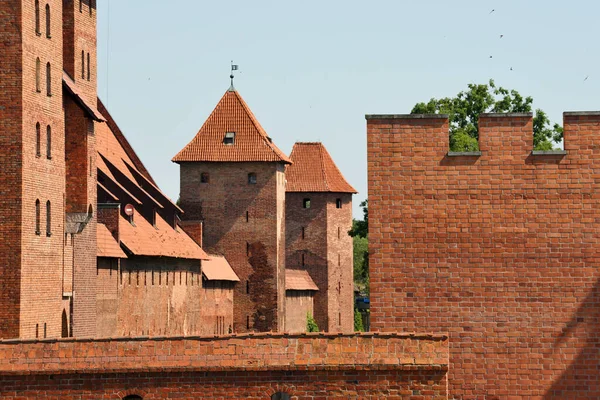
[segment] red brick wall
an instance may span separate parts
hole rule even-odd
[[[297,333],[302,333],[307,331],[307,315],[309,314],[314,317],[314,297],[315,291],[293,290],[286,290],[286,320],[285,324],[286,328],[286,332]]]
[[[23,10],[21,2],[0,2],[0,16],[4,22],[0,26],[0,39],[3,43],[2,54],[2,66],[0,68],[0,155],[0,226],[0,279],[2,286],[0,293],[0,337],[18,337],[20,333],[21,261],[21,230],[23,214],[22,208],[23,202],[21,195],[23,186],[22,169],[24,145],[23,130],[23,95],[24,85],[31,85],[31,77],[26,80],[22,74],[23,50],[22,35],[24,29],[21,25]],[[35,135],[35,124],[29,131],[29,135]],[[32,27],[27,27],[26,35]],[[25,10],[28,16],[31,10]],[[30,146],[31,140],[26,145]]]
[[[20,338],[34,338],[38,324],[38,335],[43,337],[45,324],[47,337],[60,337],[62,328],[61,318],[63,309],[62,286],[64,231],[65,160],[64,139],[64,121],[62,89],[62,43],[61,30],[62,0],[40,1],[40,36],[35,33],[35,2],[22,0],[22,32],[23,49],[21,73],[22,85],[22,105],[23,109],[21,133],[23,139],[22,156],[22,180],[21,273],[21,287]],[[35,200],[40,199],[41,218],[40,235],[35,235]],[[46,235],[46,202],[50,200],[51,218],[51,236]],[[36,58],[40,58],[40,92],[36,91]],[[40,123],[40,157],[36,156],[36,123]],[[46,3],[50,8],[50,39],[46,34]],[[50,63],[50,82],[51,96],[47,96],[47,63]],[[51,129],[51,141],[47,141],[47,126]],[[50,146],[50,159],[46,156]]]
[[[104,334],[112,336],[139,336],[143,335],[164,336],[199,334],[202,328],[201,317],[201,298],[202,288],[199,261],[158,257],[131,256],[121,260],[121,269],[118,278],[118,303],[116,307],[116,326],[103,327]],[[104,292],[103,297],[112,296],[113,286],[117,280],[116,275],[99,269],[99,284],[104,288],[108,288],[109,292]],[[114,321],[114,315],[104,313],[109,311],[109,307],[102,307],[102,302],[98,302],[99,319]]]
[[[327,240],[329,285],[328,289],[329,293],[328,299],[329,315],[329,331],[350,333],[354,331],[354,314],[353,310],[354,296],[353,273],[353,242],[348,233],[352,226],[352,194],[344,193],[329,193],[327,207]],[[341,208],[337,208],[336,199],[341,199]]]
[[[234,328],[235,332],[279,330],[282,323],[284,302],[283,291],[284,246],[285,240],[283,219],[285,192],[282,166],[276,163],[182,163],[180,167],[180,197],[184,220],[203,220],[204,249],[210,253],[224,255],[240,279],[234,290]],[[252,172],[257,174],[257,185],[248,184],[248,175]],[[210,183],[200,183],[201,173],[210,173]],[[249,317],[250,328],[246,329]]]
[[[288,192],[286,196],[286,264],[287,268],[306,269],[319,289],[314,298],[314,317],[321,330],[333,332],[353,332],[353,264],[352,241],[347,232],[351,227],[352,217],[351,194],[337,193],[310,193]],[[310,199],[310,208],[305,209],[302,202],[306,198]],[[338,198],[342,199],[342,209],[336,209],[336,202]],[[302,266],[302,255],[304,255],[304,266]],[[304,228],[304,238],[302,238],[302,228]]]
[[[234,286],[239,283],[227,281],[214,281],[202,280],[202,290],[200,296],[200,311],[201,321],[199,330],[195,333],[202,335],[210,335],[230,333],[230,328],[233,329],[233,296]]]
[[[333,336],[315,335],[294,336],[261,335],[250,337],[163,339],[122,339],[102,341],[64,341],[37,343],[0,343],[0,398],[15,396],[25,399],[45,397],[50,398],[119,399],[129,394],[140,394],[146,399],[172,398],[191,399],[228,398],[267,399],[277,391],[286,391],[295,399],[314,398],[365,399],[398,398],[418,400],[433,399],[446,399],[448,342],[444,336],[390,335]]]
[[[450,396],[461,399],[526,397],[541,398],[599,398],[600,383],[598,379],[600,316],[597,222],[600,218],[597,177],[600,172],[600,113],[566,115],[564,121],[566,156],[532,155],[532,116],[482,116],[479,124],[481,157],[448,157],[448,123],[446,119],[406,117],[367,118],[369,178],[369,223],[372,329],[380,331],[450,331]]]

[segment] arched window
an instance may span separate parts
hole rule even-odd
[[[87,80],[90,81],[91,72],[90,67],[90,54],[88,51],[87,56]]]
[[[47,96],[52,96],[51,83],[51,64],[48,62],[46,66],[46,78],[47,92]]]
[[[62,315],[62,328],[61,337],[66,338],[69,336],[68,320],[67,317],[66,310],[63,310]]]
[[[51,20],[50,5],[48,4],[47,3],[45,8],[46,14],[46,36],[47,38],[51,38]]]
[[[290,400],[290,395],[284,392],[276,392],[278,393],[274,393],[271,397],[271,400]]]
[[[47,127],[47,153],[46,155],[47,159],[51,159],[52,157],[51,143],[52,141],[51,136],[52,138],[51,128],[49,124]]]
[[[81,78],[84,79],[85,79],[85,53],[82,49],[81,56]]]
[[[40,5],[39,0],[35,0],[35,30],[37,35],[41,35],[40,24]]]
[[[36,60],[36,90],[37,92],[41,92],[41,62],[39,58],[39,56]]]
[[[35,203],[35,210],[36,214],[35,225],[35,233],[36,235],[40,235],[41,234],[40,227],[41,213],[40,206],[40,202],[38,198]]]
[[[46,234],[47,236],[51,236],[51,204],[49,200],[46,203]]]
[[[137,395],[129,395],[125,397],[124,396],[123,400],[143,400],[143,398],[141,396]]]
[[[39,122],[36,125],[36,157],[40,157],[41,155],[41,126]]]

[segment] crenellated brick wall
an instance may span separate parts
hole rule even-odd
[[[371,328],[376,331],[411,331],[416,329],[450,334],[449,395],[457,399],[552,398],[595,399],[600,397],[598,370],[600,363],[600,284],[598,223],[600,219],[600,113],[564,113],[564,152],[543,153],[533,152],[532,116],[528,114],[483,114],[479,121],[480,154],[453,154],[448,152],[448,120],[445,116],[393,115],[367,116],[369,196],[369,241],[371,281]]]
[[[18,397],[22,399],[72,397],[76,396],[86,399],[120,399],[129,394],[142,395],[144,399],[174,398],[187,399],[203,399],[229,397],[252,399],[267,399],[277,391],[285,391],[295,399],[324,397],[341,399],[356,398],[366,399],[397,398],[420,400],[431,399],[446,399],[446,378],[448,362],[448,341],[445,335],[385,334],[337,335],[312,334],[308,335],[286,335],[259,334],[216,338],[154,338],[87,340],[64,340],[36,342],[0,341],[0,398]]]

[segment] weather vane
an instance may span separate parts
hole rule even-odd
[[[230,91],[235,91],[233,83],[234,77],[234,71],[237,71],[239,67],[237,64],[233,64],[233,59],[231,62],[231,72],[230,76],[231,82]]]

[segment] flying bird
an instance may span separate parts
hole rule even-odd
[[[494,57],[490,55],[489,58],[492,59]]]
[[[513,67],[510,67],[510,71],[513,71]]]
[[[500,36],[500,39],[504,37],[504,35],[502,33]]]
[[[585,77],[584,82],[588,80],[589,76],[589,75]]]
[[[495,9],[492,9],[489,14],[493,14],[491,13],[495,12]]]

